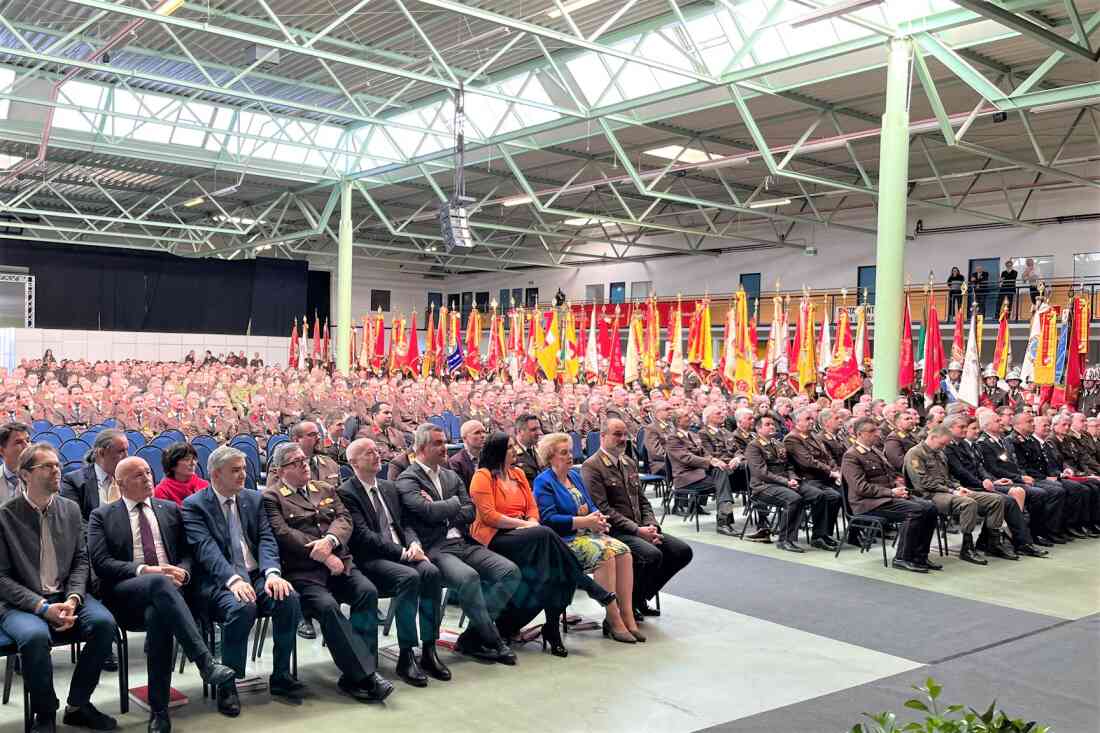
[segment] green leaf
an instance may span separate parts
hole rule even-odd
[[[942,690],[942,686],[936,683],[936,681],[930,676],[926,681],[926,685],[929,696],[932,700],[937,700]]]
[[[851,729],[848,733],[864,733],[863,725],[856,723]]]
[[[958,704],[954,704],[947,707],[945,712],[949,714],[954,714],[965,710],[965,706]]]
[[[905,702],[904,706],[908,708],[925,712],[929,712],[929,708],[921,701],[917,699],[910,699]]]

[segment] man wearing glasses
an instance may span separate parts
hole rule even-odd
[[[332,658],[342,674],[337,685],[343,693],[363,702],[382,702],[393,690],[392,684],[377,673],[377,589],[353,564],[350,548],[353,526],[350,515],[331,485],[311,480],[306,456],[297,443],[289,442],[277,446],[271,463],[279,469],[279,482],[263,491],[263,504],[279,549],[283,576],[298,591],[303,613],[318,620]],[[346,618],[339,608],[342,602],[351,607],[351,619]]]
[[[50,650],[54,641],[69,640],[83,644],[71,681],[63,722],[67,725],[108,731],[117,728],[116,720],[98,711],[90,702],[114,638],[115,618],[100,602],[85,593],[90,571],[79,505],[59,495],[62,466],[56,450],[46,442],[28,445],[19,458],[19,473],[27,492],[15,495],[0,507],[0,628],[17,642],[23,661],[23,675],[33,715],[32,732],[53,733],[56,729],[56,711],[60,704],[55,694]]]

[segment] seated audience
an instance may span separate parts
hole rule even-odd
[[[25,488],[19,469],[19,460],[23,451],[30,443],[30,427],[20,422],[10,422],[0,426],[0,454],[3,460],[3,481],[0,481],[0,505],[15,496],[22,494]]]
[[[874,418],[862,418],[853,427],[855,443],[844,455],[841,469],[853,514],[877,516],[891,522],[899,523],[898,538],[892,567],[918,573],[926,573],[931,569],[942,569],[941,565],[930,560],[929,555],[931,539],[936,527],[937,510],[931,502],[911,498],[902,476],[894,471],[886,457],[878,447],[880,431]]]
[[[459,602],[470,622],[455,644],[455,652],[506,665],[516,665],[516,656],[498,631],[495,621],[521,582],[520,570],[512,561],[486,548],[472,536],[470,526],[475,520],[476,510],[460,477],[445,467],[446,441],[442,429],[427,422],[417,427],[414,434],[415,459],[396,481],[407,528],[418,538],[432,563],[440,569],[445,585],[457,591]]]
[[[470,497],[476,509],[476,517],[470,528],[471,536],[490,550],[512,561],[520,570],[520,582],[496,622],[500,634],[505,639],[514,637],[541,611],[545,616],[542,632],[543,641],[554,656],[566,657],[568,653],[561,639],[561,627],[564,612],[578,586],[583,587],[605,607],[615,601],[615,595],[598,586],[586,576],[574,554],[553,530],[540,524],[539,511],[523,470],[516,466],[514,459],[520,448],[504,433],[496,432],[487,439],[480,458],[480,466],[471,484]]]
[[[609,535],[610,522],[591,498],[581,478],[580,472],[572,467],[572,438],[563,432],[542,436],[538,445],[540,463],[549,466],[536,477],[534,490],[540,522],[558,533],[579,561],[585,573],[593,573],[597,583],[602,587],[614,590],[617,599],[607,605],[603,629],[604,635],[625,643],[644,642],[647,638],[638,631],[633,610],[633,562],[628,546]]]
[[[468,420],[461,425],[460,432],[463,447],[448,459],[448,466],[462,478],[468,489],[474,473],[477,469],[481,450],[484,444],[487,434],[486,427],[478,420]]]
[[[115,474],[118,463],[128,455],[129,445],[125,433],[114,429],[104,429],[95,436],[91,451],[86,458],[87,466],[62,476],[61,495],[74,501],[80,506],[85,523],[94,509],[101,505],[116,501],[120,496]]]
[[[393,692],[393,685],[377,673],[377,590],[353,563],[349,545],[353,529],[350,516],[331,485],[311,480],[306,456],[297,443],[288,442],[277,446],[272,461],[279,467],[280,484],[263,490],[263,504],[279,549],[283,575],[298,593],[303,614],[318,620],[331,657],[341,673],[338,683],[340,692],[362,702],[381,702]],[[350,608],[350,619],[342,612],[340,605],[346,603]]]

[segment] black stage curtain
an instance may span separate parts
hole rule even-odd
[[[308,275],[307,296],[307,312],[311,326],[315,315],[319,317],[322,323],[328,318],[331,324],[335,325],[330,312],[331,306],[331,273],[326,271],[310,271]]]
[[[209,258],[182,258],[169,254],[95,247],[48,244],[16,239],[0,239],[0,265],[26,267],[36,278],[36,325],[43,328],[277,336],[288,336],[292,319],[306,313],[308,270],[307,262],[267,259],[228,261]]]

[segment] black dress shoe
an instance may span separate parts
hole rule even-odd
[[[1004,543],[998,543],[998,544],[991,546],[985,552],[990,556],[1008,560],[1018,560],[1019,558],[1015,551],[1008,545]],[[960,551],[960,558],[962,558],[962,554]]]
[[[304,694],[306,687],[303,683],[287,675],[271,675],[269,678],[269,691],[272,696],[300,701]]]
[[[510,647],[502,640],[498,640],[493,648],[496,657],[495,662],[508,666],[515,666],[517,662],[517,657]]]
[[[148,733],[170,733],[172,726],[168,711],[152,712],[148,724]]]
[[[616,600],[616,596],[614,592],[605,589],[589,576],[585,575],[586,581],[582,581],[582,588],[591,599],[595,600],[601,607],[606,607]]]
[[[1096,538],[1100,537],[1100,528],[1093,526],[1090,526],[1082,528],[1090,538]]]
[[[958,556],[960,560],[978,565],[987,566],[989,562],[976,549],[965,547],[963,547],[959,552]]]
[[[1037,558],[1047,557],[1050,553],[1043,549],[1037,548],[1029,544],[1025,544],[1016,548],[1019,554]]]
[[[241,707],[238,694],[235,685],[227,685],[217,688],[216,695],[218,712],[228,717],[236,717],[240,715]]]
[[[311,640],[316,639],[317,635],[316,630],[311,620],[303,620],[298,624],[297,633],[300,638]]]
[[[31,727],[31,733],[56,733],[56,713],[40,713],[35,715]]]
[[[396,674],[404,681],[408,684],[415,687],[426,687],[428,683],[427,675],[421,669],[412,648],[402,648],[399,653],[399,657],[396,667]]]
[[[775,545],[778,549],[794,553],[803,553],[805,552],[804,548],[791,541],[781,540]]]
[[[635,610],[641,613],[642,616],[651,617],[657,617],[661,616],[661,611],[657,608],[649,606],[647,602],[643,601],[635,604]]]
[[[468,631],[460,635],[453,648],[453,651],[459,654],[472,657],[485,662],[493,663],[498,661],[498,654],[495,643],[492,645],[487,645],[480,640],[476,633]]]
[[[100,712],[90,702],[72,711],[64,712],[63,723],[67,726],[86,728],[93,730],[104,731],[114,730],[118,727],[116,719]]]
[[[928,568],[910,561],[895,558],[891,564],[893,568],[900,569],[912,572],[922,573],[926,573],[930,570]]]
[[[930,570],[943,570],[943,565],[936,562],[927,557],[926,557],[914,562],[919,565],[925,567]]]
[[[103,670],[110,672],[117,672],[119,668],[118,658],[113,650],[105,660],[103,664]]]
[[[220,663],[214,662],[211,656],[207,655],[202,659],[197,661],[196,666],[198,667],[201,678],[209,685],[215,688],[220,688],[224,686],[232,686],[235,690],[235,684],[236,674],[233,669]]]
[[[830,551],[835,551],[836,547],[830,544],[823,538],[816,538],[811,541],[811,547],[823,550]]]
[[[746,534],[744,539],[748,541],[762,543],[771,543],[771,538],[769,530],[765,529],[759,529],[750,534]]]
[[[645,617],[643,613],[636,606],[633,610],[633,615],[636,623],[644,623]]]
[[[1087,533],[1082,530],[1078,528],[1074,527],[1075,528],[1067,528],[1065,533],[1074,538],[1081,539],[1088,539],[1089,537]]]
[[[441,681],[448,681],[452,679],[452,674],[448,667],[438,658],[435,642],[425,642],[422,646],[420,658],[420,667],[428,676]]]
[[[385,700],[394,690],[394,685],[376,672],[368,676],[360,685],[361,688],[366,690],[370,696],[370,701],[380,702]]]
[[[716,522],[716,529],[717,533],[723,535],[731,537],[736,537],[740,535],[735,529],[732,522]]]
[[[1063,545],[1073,541],[1072,539],[1056,533],[1053,533],[1048,536],[1049,541],[1057,545]]]
[[[1033,537],[1033,544],[1038,545],[1044,547],[1052,547],[1053,543],[1044,537],[1037,535]]]

